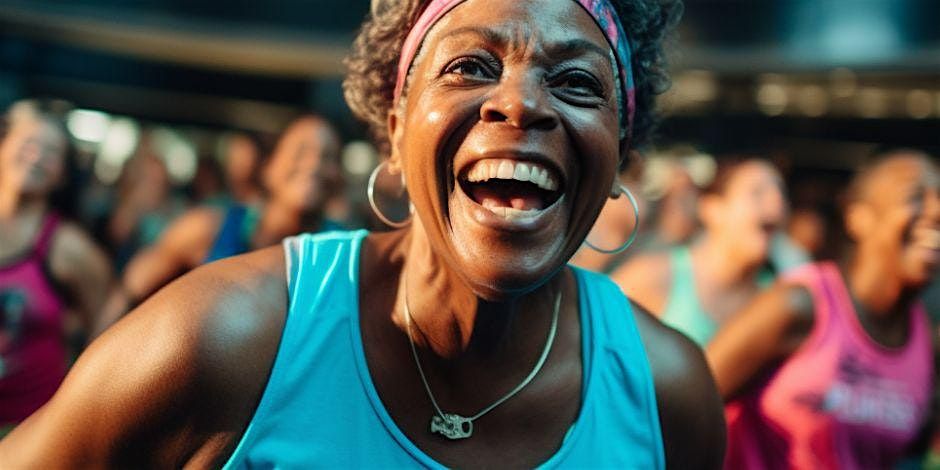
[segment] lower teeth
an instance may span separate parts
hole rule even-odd
[[[533,217],[542,211],[538,209],[522,210],[509,207],[489,207],[488,209],[494,213],[504,218],[511,220],[518,220]]]

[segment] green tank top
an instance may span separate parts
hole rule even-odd
[[[672,273],[672,284],[666,306],[661,317],[661,321],[686,335],[700,346],[704,347],[718,331],[719,325],[709,313],[705,311],[696,290],[692,263],[691,252],[688,246],[679,246],[670,251],[670,262]],[[758,285],[762,287],[769,286],[773,281],[774,275],[765,269],[758,274]]]

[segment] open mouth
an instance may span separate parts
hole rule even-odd
[[[555,169],[538,163],[506,159],[484,159],[474,163],[464,170],[458,180],[463,191],[471,199],[491,212],[506,219],[515,220],[536,217],[559,200],[562,194],[562,178]]]
[[[912,233],[912,245],[921,248],[935,251],[940,250],[940,229],[936,229],[924,227],[918,227]]]

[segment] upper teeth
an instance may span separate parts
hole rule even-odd
[[[475,162],[467,174],[468,182],[480,182],[495,179],[514,180],[533,183],[542,189],[550,191],[558,190],[558,182],[550,170],[542,165],[530,162],[523,162],[507,159],[487,159]]]
[[[916,230],[914,234],[916,242],[917,243],[927,248],[937,250],[935,249],[940,249],[940,230],[936,229],[921,228]]]

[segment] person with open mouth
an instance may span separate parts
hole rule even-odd
[[[653,250],[636,256],[610,275],[630,298],[651,311],[664,323],[685,334],[703,348],[722,326],[762,290],[773,283],[776,267],[770,264],[772,243],[786,220],[788,207],[782,175],[770,161],[756,157],[732,157],[720,162],[713,180],[703,189],[698,201],[698,216],[702,226],[701,234],[689,243],[664,250]]]
[[[795,269],[758,297],[720,331],[705,350],[723,398],[729,402],[726,411],[729,435],[726,468],[892,468],[904,457],[927,423],[932,406],[934,371],[933,333],[920,295],[937,273],[940,256],[940,173],[928,155],[913,151],[899,151],[882,156],[856,175],[847,192],[844,216],[846,231],[854,243],[845,263],[822,262]]]
[[[628,152],[649,134],[654,95],[664,88],[661,41],[682,8],[677,2],[654,0],[375,0],[350,57],[345,92],[353,111],[367,122],[387,156],[371,180],[390,174],[406,187],[413,211],[408,220],[392,220],[372,198],[378,216],[402,228],[388,233],[342,232],[286,238],[283,248],[266,249],[199,268],[154,296],[110,331],[85,355],[53,401],[0,444],[0,459],[15,466],[59,464],[258,467],[525,467],[714,468],[720,465],[724,449],[723,417],[717,393],[699,348],[631,303],[609,279],[565,264],[583,242],[607,197],[625,197],[614,177]]]

